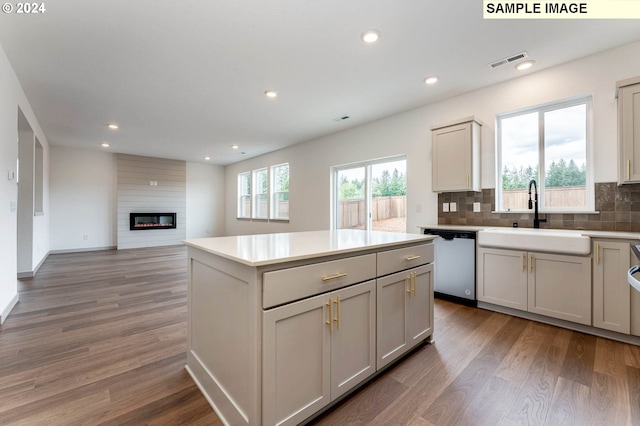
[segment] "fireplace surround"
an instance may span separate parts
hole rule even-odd
[[[130,230],[140,230],[163,229],[176,229],[176,213],[130,213]]]

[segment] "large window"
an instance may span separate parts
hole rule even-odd
[[[333,167],[334,193],[334,208],[333,227],[337,229],[366,229],[395,232],[406,232],[406,158],[397,158],[371,161],[352,165]]]
[[[238,174],[237,218],[242,219],[279,220],[289,220],[289,163],[284,163],[267,168],[263,168]]]
[[[271,212],[270,219],[283,220],[289,219],[289,167],[288,163],[271,166]]]
[[[530,180],[535,179],[538,190],[539,209],[546,211],[592,211],[594,207],[593,185],[589,151],[590,136],[589,132],[590,98],[584,98],[576,100],[565,101],[498,116],[497,123],[498,138],[496,208],[500,211],[527,211],[529,195],[528,191]]]

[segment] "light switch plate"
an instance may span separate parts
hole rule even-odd
[[[442,206],[442,211],[445,212],[449,212],[449,203],[443,203]]]
[[[481,210],[481,203],[479,202],[474,202],[473,205],[473,212],[480,212]]]
[[[452,212],[456,212],[457,210],[457,203],[455,202],[451,202],[450,205],[450,211]]]

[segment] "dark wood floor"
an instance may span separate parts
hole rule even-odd
[[[217,425],[221,424],[184,369],[186,345],[186,250],[182,247],[50,255],[35,279],[20,283],[20,302],[0,329],[0,425],[18,424],[27,425]],[[496,313],[437,301],[435,344],[425,346],[314,423],[321,425],[375,424],[386,425],[514,424],[551,425],[640,425],[640,348]]]

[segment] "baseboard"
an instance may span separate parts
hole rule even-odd
[[[114,250],[118,247],[114,246],[107,246],[103,247],[97,247],[85,248],[71,249],[55,250],[51,250],[48,254],[57,254],[78,253],[96,251],[110,250]]]
[[[33,278],[37,273],[40,268],[44,263],[48,257],[51,252],[48,252],[43,258],[36,266],[33,271],[23,272],[18,272],[17,274],[17,278],[20,279],[26,279]]]
[[[16,293],[13,298],[8,305],[4,308],[2,312],[0,312],[0,325],[4,322],[7,317],[12,309],[13,309],[18,302],[19,300],[19,295]]]

